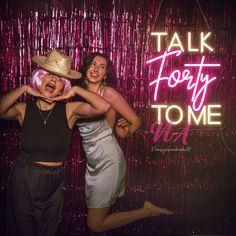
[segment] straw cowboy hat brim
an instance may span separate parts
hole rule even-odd
[[[67,56],[66,55],[55,50],[53,50],[48,53],[47,57],[43,56],[34,56],[33,55],[32,60],[36,63],[42,68],[56,75],[69,79],[78,79],[82,77],[82,75],[81,73],[77,71],[71,70],[71,59]]]

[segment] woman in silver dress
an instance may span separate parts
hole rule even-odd
[[[111,104],[111,109],[98,118],[77,123],[81,135],[83,139],[83,147],[85,151],[87,163],[86,163],[85,186],[86,199],[88,208],[88,213],[87,222],[88,226],[93,233],[98,233],[103,234],[102,232],[122,226],[143,218],[156,216],[164,214],[169,215],[174,213],[164,208],[157,207],[149,201],[145,201],[143,207],[139,209],[123,212],[109,214],[110,208],[117,198],[124,194],[125,186],[126,162],[122,151],[114,135],[114,129],[119,137],[124,138],[132,134],[140,128],[141,122],[139,118],[124,99],[121,94],[111,87],[107,86],[107,82],[113,78],[114,72],[111,60],[104,54],[96,52],[88,56],[85,60],[82,70],[83,77],[82,81],[85,87],[90,91],[100,95]],[[118,112],[123,118],[116,123],[116,115]]]

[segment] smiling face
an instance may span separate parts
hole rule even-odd
[[[62,80],[57,76],[53,74],[48,73],[42,77],[41,85],[39,86],[39,90],[45,97],[49,97],[50,98],[55,97],[61,94],[63,90],[64,86],[64,84]]]
[[[102,80],[106,78],[107,68],[107,60],[103,57],[101,56],[97,56],[92,60],[91,64],[86,72],[86,76],[88,80],[88,82],[93,83],[100,83]]]

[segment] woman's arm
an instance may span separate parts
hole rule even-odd
[[[129,125],[127,125],[127,122],[121,121],[117,123],[116,127],[116,131],[119,136],[123,138],[128,136],[132,134],[139,129],[141,125],[141,121],[140,119],[126,101],[121,94],[116,91],[116,90],[110,87],[106,87],[104,90],[103,96],[111,105],[114,110],[123,116],[125,120],[129,122]]]
[[[26,90],[25,86],[21,86],[3,96],[0,100],[0,118],[9,119],[14,119],[18,114],[18,112],[15,106],[14,106],[17,100]]]
[[[28,90],[27,89],[25,85],[23,85],[10,92],[3,96],[0,100],[0,118],[3,119],[7,119],[20,120],[20,109],[21,104],[16,103],[17,99],[24,93]]]
[[[75,93],[80,96],[84,98],[88,103],[83,103],[82,107],[83,107],[82,111],[79,109],[81,108],[75,109],[75,113],[85,116],[94,116],[102,114],[108,111],[110,108],[111,107],[109,103],[103,98],[97,94],[89,91],[80,87],[75,86]]]
[[[27,85],[23,85],[19,87],[10,92],[3,96],[0,100],[0,118],[5,119],[9,119],[18,120],[20,123],[21,116],[20,118],[22,108],[24,105],[24,103],[16,103],[18,98],[24,93],[28,93],[34,96],[43,97],[40,93],[29,86]]]
[[[80,87],[76,86],[75,86],[66,94],[50,100],[55,101],[67,100],[76,95],[78,95],[84,98],[87,102],[88,103],[80,102],[70,102],[67,104],[68,108],[67,117],[68,115],[68,120],[81,118],[92,117],[103,114],[109,110],[111,106],[110,105],[107,101],[100,96],[95,93],[89,91]]]

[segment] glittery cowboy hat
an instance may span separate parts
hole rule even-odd
[[[32,59],[33,61],[39,65],[39,66],[48,71],[59,76],[69,79],[77,79],[81,78],[82,74],[79,72],[71,70],[71,58],[68,56],[55,50],[51,50],[47,55],[47,57],[43,56],[33,56]]]

